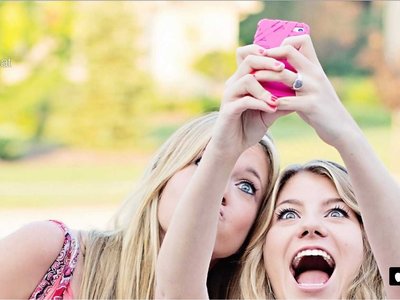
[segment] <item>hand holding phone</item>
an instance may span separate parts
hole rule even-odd
[[[263,19],[258,22],[257,30],[254,37],[254,43],[267,49],[277,47],[279,47],[284,39],[291,36],[296,36],[310,33],[310,29],[307,24],[294,21],[264,19]],[[263,87],[276,97],[295,96],[295,91],[289,87],[280,82],[262,82]],[[280,60],[285,64],[285,68],[295,72],[294,68],[285,60]]]

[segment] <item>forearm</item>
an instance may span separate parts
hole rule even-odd
[[[388,282],[388,268],[392,266],[400,266],[400,231],[397,230],[398,226],[398,220],[400,213],[400,187],[398,182],[393,178],[377,156],[361,132],[357,131],[341,146],[338,149],[348,170],[357,200],[359,204],[368,238],[377,261],[386,285]]]
[[[206,283],[207,275],[216,237],[220,207],[227,181],[239,154],[231,154],[225,153],[219,148],[214,146],[212,140],[207,148],[197,169],[191,181],[185,191],[177,206],[160,250],[157,263],[157,289],[161,297],[172,298],[202,298],[207,297]]]

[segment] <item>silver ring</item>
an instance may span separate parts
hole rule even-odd
[[[292,89],[296,91],[300,90],[303,86],[303,82],[302,77],[300,73],[297,73],[297,76],[294,82],[293,81]]]

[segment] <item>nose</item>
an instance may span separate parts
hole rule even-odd
[[[221,205],[223,206],[227,206],[228,204],[229,199],[232,197],[231,192],[230,186],[228,182],[227,186],[226,186],[224,191],[222,200]]]
[[[327,236],[327,230],[324,225],[322,220],[314,218],[310,218],[306,219],[303,219],[303,221],[301,225],[300,224],[300,229],[298,235],[299,238],[322,238]]]
[[[227,205],[225,196],[224,196],[221,203],[223,205],[221,206],[226,206]]]

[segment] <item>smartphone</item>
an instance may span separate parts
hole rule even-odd
[[[310,28],[307,24],[294,21],[265,19],[261,19],[258,23],[256,32],[254,38],[254,43],[267,49],[280,46],[282,42],[286,37],[310,34]],[[280,82],[262,82],[263,87],[276,97],[295,96],[295,91]],[[295,72],[295,69],[285,60],[280,60],[285,64],[285,68]]]

